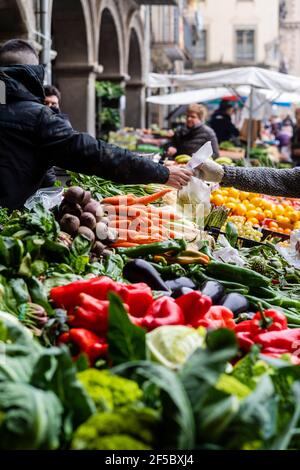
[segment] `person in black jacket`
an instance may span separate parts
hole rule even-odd
[[[232,122],[232,116],[234,109],[232,105],[226,101],[222,101],[219,108],[213,114],[210,123],[211,128],[213,129],[217,137],[219,143],[226,141],[230,141],[231,139],[239,137],[240,134],[238,129],[236,127]]]
[[[207,113],[206,109],[203,105],[195,104],[188,105],[186,116],[186,124],[183,128],[178,128],[174,134],[167,152],[168,157],[173,157],[184,154],[190,156],[194,153],[207,142],[211,141],[213,150],[213,154],[215,158],[219,156],[219,150],[217,138],[213,130],[204,124]]]
[[[21,40],[12,40],[0,46],[0,79],[6,86],[6,104],[0,104],[0,206],[12,209],[21,208],[29,196],[33,194],[39,186],[47,170],[55,165],[68,170],[102,177],[123,183],[164,183],[176,188],[180,188],[187,184],[192,176],[190,170],[179,168],[167,168],[144,157],[137,157],[128,151],[95,139],[89,134],[76,132],[68,120],[44,105],[45,98],[43,89],[44,67],[40,65],[35,51],[28,42]]]
[[[52,109],[54,112],[59,113],[60,111],[60,107],[61,95],[59,91],[55,86],[51,85],[45,85],[44,88],[45,99],[44,104]],[[48,170],[41,183],[39,188],[46,188],[54,186],[56,181],[56,175],[55,168],[53,167]]]

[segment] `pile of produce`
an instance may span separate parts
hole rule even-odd
[[[218,207],[224,205],[231,210],[232,215],[237,216],[245,217],[245,221],[250,222],[252,225],[266,227],[272,231],[289,235],[292,230],[300,229],[300,208],[299,201],[292,199],[266,196],[254,193],[249,193],[232,188],[220,188],[212,193],[211,202]]]
[[[30,211],[18,211],[9,216],[5,211],[0,238],[0,449],[124,450],[197,449],[234,450],[299,449],[300,401],[299,367],[300,363],[300,271],[290,265],[270,242],[239,248],[238,238],[242,236],[260,240],[250,224],[253,214],[239,214],[228,217],[233,202],[223,198],[235,198],[235,206],[251,204],[263,215],[262,224],[269,209],[278,222],[280,204],[259,195],[248,195],[220,190],[212,196],[215,207],[206,219],[206,226],[224,229],[224,236],[216,240],[197,230],[173,210],[160,205],[170,189],[159,187],[151,195],[142,187],[116,187],[112,190],[98,179],[91,188],[79,184],[66,190],[62,203],[54,212],[46,211],[40,204]],[[292,214],[299,211],[294,201],[281,205]],[[265,203],[274,204],[274,208],[263,207]],[[244,226],[237,217],[246,217]]]

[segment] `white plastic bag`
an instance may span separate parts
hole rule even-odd
[[[61,204],[63,197],[64,187],[50,187],[48,188],[42,188],[38,190],[25,202],[24,206],[29,210],[33,209],[36,204],[41,203],[46,210],[49,210]]]
[[[232,247],[224,235],[221,235],[218,240],[218,244],[222,247],[213,252],[214,258],[218,261],[220,261],[224,263],[231,263],[242,267],[246,264],[244,260],[240,257],[238,250]]]
[[[177,203],[184,213],[184,216],[196,220],[198,224],[209,214],[211,208],[210,197],[211,190],[209,186],[200,179],[194,176],[188,184],[182,189],[178,193]],[[208,142],[200,148],[192,157],[191,161],[187,164],[187,168],[189,168],[195,172],[196,168],[202,163],[204,162],[213,155],[213,151],[211,142]]]
[[[295,267],[296,269],[300,269],[300,230],[295,230],[291,233],[290,240],[290,245],[287,247],[277,244],[276,247],[277,250],[280,254],[286,260],[289,265]]]

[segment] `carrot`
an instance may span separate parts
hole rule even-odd
[[[126,205],[133,204],[136,199],[136,198],[133,194],[129,194],[127,195],[117,196],[104,198],[101,202],[103,204],[107,204],[118,205],[123,204],[121,205]]]
[[[149,204],[154,202],[158,200],[171,191],[173,190],[171,188],[167,188],[151,195],[144,196],[136,199],[134,203],[135,204]]]
[[[150,213],[151,214],[155,217],[159,217],[166,220],[179,220],[180,218],[178,215],[172,212],[166,211],[161,209],[154,206],[149,206],[151,207],[146,207],[145,210],[147,210],[148,214]]]
[[[117,216],[128,217],[126,218],[132,217],[136,217],[140,216],[143,217],[148,218],[148,214],[145,210],[138,208],[134,208],[133,206],[117,205],[108,205],[110,206],[105,206],[105,211],[107,211],[109,217],[119,215]]]

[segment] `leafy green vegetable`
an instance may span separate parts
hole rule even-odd
[[[115,365],[121,364],[128,361],[141,360],[146,358],[146,334],[144,330],[136,326],[131,322],[125,309],[119,297],[113,293],[109,293],[110,304],[109,309],[109,323],[107,337],[109,348],[108,353],[110,362]]]
[[[88,369],[77,374],[77,377],[84,387],[86,391],[93,400],[96,406],[98,411],[112,411],[123,407],[127,407],[142,399],[143,393],[136,382],[111,374],[107,371],[99,371],[95,369]]]
[[[133,408],[123,409],[117,412],[111,412],[98,413],[93,416],[85,423],[76,430],[72,443],[72,449],[79,450],[150,450],[155,441],[156,430],[158,425],[158,415],[155,411],[148,408],[143,407],[141,408]]]
[[[111,372],[115,374],[124,376],[132,380],[136,380],[141,386],[147,390],[148,397],[153,402],[158,402],[161,410],[161,419],[157,434],[157,438],[160,449],[193,449],[195,445],[195,424],[192,410],[190,402],[182,384],[178,376],[172,371],[163,366],[146,361],[137,361],[123,364],[113,368]],[[148,396],[151,389],[152,397]]]
[[[59,445],[60,430],[61,426],[62,406],[57,396],[50,391],[44,391],[33,387],[27,383],[0,382],[0,448],[3,450],[20,450],[57,449]]]

